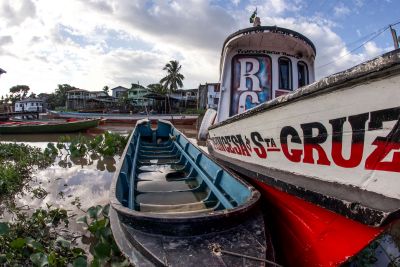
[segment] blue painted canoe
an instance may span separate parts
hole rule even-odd
[[[116,241],[121,250],[135,266],[212,266],[267,266],[269,261],[274,261],[274,253],[268,233],[265,229],[263,216],[259,208],[260,193],[250,185],[226,170],[212,160],[167,121],[158,121],[156,129],[152,129],[149,120],[142,120],[137,123],[128,143],[114,177],[110,192],[111,209],[110,214],[111,227]]]

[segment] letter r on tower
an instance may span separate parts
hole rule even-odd
[[[240,82],[239,86],[238,91],[245,91],[249,90],[256,91],[262,91],[262,89],[260,85],[260,81],[256,75],[255,74],[259,71],[260,67],[259,61],[257,59],[253,58],[241,58],[238,60],[240,64]],[[252,88],[247,88],[246,81],[247,83],[247,79],[251,79],[252,83]],[[250,66],[249,70],[247,69],[248,65]]]

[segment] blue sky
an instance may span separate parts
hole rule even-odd
[[[156,82],[164,75],[162,68],[169,60],[176,59],[180,61],[185,78],[184,88],[195,88],[201,83],[218,81],[218,69],[220,52],[223,41],[232,32],[250,26],[248,19],[256,6],[263,25],[274,25],[295,30],[305,35],[315,43],[317,49],[316,72],[317,79],[345,69],[393,49],[392,39],[388,29],[372,40],[378,30],[383,29],[392,23],[400,21],[400,1],[391,0],[200,0],[149,1],[144,0],[0,0],[0,67],[8,72],[0,77],[0,95],[5,95],[12,86],[19,84],[28,85],[34,93],[51,92],[60,84],[67,83],[77,87],[92,90],[100,90],[106,85],[113,87],[120,85],[128,87],[135,81],[145,85]],[[400,32],[400,25],[393,26]]]

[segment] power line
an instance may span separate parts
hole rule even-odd
[[[353,49],[349,52],[342,56],[332,61],[320,66],[317,66],[317,68],[322,68],[333,63],[346,56],[350,54],[356,50],[360,48],[370,41],[376,38],[392,26],[394,26],[400,24],[400,20],[397,21],[392,23],[372,33],[366,35],[362,37],[357,40],[346,45],[347,46],[349,46],[362,40],[372,35],[374,35],[372,37],[357,47]],[[329,53],[326,53],[319,57],[322,58],[325,56]]]
[[[349,43],[343,45],[341,48],[348,47],[352,46],[354,44],[359,43],[359,42],[364,40],[371,36],[375,35],[376,34],[380,31],[385,29],[385,28],[389,26],[386,26],[373,32],[365,35],[356,40]],[[320,59],[325,57],[331,53],[328,52],[318,56]]]
[[[348,55],[362,47],[367,43],[372,40],[376,38],[389,28],[391,26],[387,26],[383,28],[373,36],[366,41],[364,42],[360,45],[353,49],[352,50],[336,59],[325,64],[320,66],[317,66],[317,68],[323,68],[335,62]],[[400,23],[399,21],[398,23]]]

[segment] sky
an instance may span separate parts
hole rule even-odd
[[[218,82],[219,74],[219,61],[223,42],[228,35],[243,28],[250,27],[249,18],[256,8],[263,25],[274,25],[298,31],[309,38],[316,45],[317,53],[315,64],[317,80],[328,75],[341,71],[393,49],[392,37],[388,30],[383,31],[388,25],[400,22],[400,1],[396,0],[180,0],[161,1],[138,0],[0,0],[0,67],[8,72],[0,76],[0,95],[5,95],[13,85],[28,85],[35,94],[53,92],[58,84],[69,84],[76,87],[93,91],[100,90],[106,85],[112,88],[118,86],[130,87],[132,82],[144,85],[157,82],[166,74],[162,69],[169,60],[178,60],[182,66],[182,73],[185,77],[184,88],[197,88],[199,84]],[[400,33],[400,24],[393,26]]]

